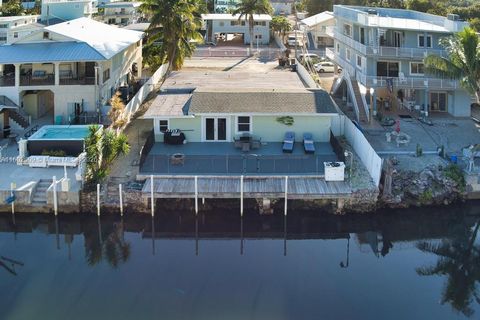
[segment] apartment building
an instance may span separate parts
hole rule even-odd
[[[136,23],[141,21],[141,14],[139,11],[139,7],[141,6],[141,2],[130,2],[121,1],[117,2],[112,2],[99,5],[99,7],[104,9],[102,18],[104,23],[111,24],[122,26],[125,26],[131,24]]]
[[[468,24],[459,20],[455,14],[444,17],[410,10],[334,5],[335,27],[332,34],[335,40],[334,48],[327,50],[327,56],[338,64],[343,69],[343,77],[333,86],[334,92],[343,87],[354,107],[358,120],[366,121],[372,111],[374,115],[379,107],[379,103],[387,107],[391,105],[417,110],[427,115],[433,113],[448,113],[457,117],[470,116],[471,97],[456,80],[436,78],[425,73],[423,60],[427,55],[432,54],[446,57],[447,53],[440,45],[439,40],[464,29]]]

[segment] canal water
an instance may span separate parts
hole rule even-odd
[[[7,319],[335,319],[480,319],[480,204],[466,204],[460,206],[359,215],[332,216],[319,212],[290,212],[286,220],[282,214],[263,216],[248,212],[242,219],[232,210],[200,213],[197,218],[192,212],[159,213],[153,221],[149,216],[103,216],[98,220],[96,216],[61,216],[57,219],[47,215],[0,215],[0,319]]]

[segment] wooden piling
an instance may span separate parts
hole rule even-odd
[[[100,216],[100,184],[97,184],[97,216]]]
[[[284,199],[285,197],[284,212],[285,217],[287,214],[287,210],[288,194],[288,176],[285,176],[285,192]]]
[[[154,177],[155,176],[151,175],[151,191],[150,189],[151,193],[150,195],[151,197],[151,216],[154,217]]]
[[[53,195],[54,215],[57,216],[58,214],[58,208],[57,191],[57,183],[56,176],[53,176],[52,180],[53,182]]]
[[[244,178],[243,174],[240,178],[240,213],[241,217],[243,217],[244,207],[244,188]]]
[[[194,178],[195,184],[194,182],[195,188],[195,213],[198,214],[198,176],[195,176]]]
[[[10,194],[12,198],[15,196],[14,193],[14,189],[16,188],[16,184],[13,182],[11,184],[11,194]],[[12,214],[15,214],[15,200],[14,198],[11,204],[11,210]]]
[[[119,187],[119,197],[120,213],[122,217],[123,215],[123,198],[122,189],[122,185],[120,182]]]

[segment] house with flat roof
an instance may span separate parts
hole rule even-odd
[[[26,35],[31,33],[41,27],[43,26],[37,22],[40,16],[36,15],[30,15],[26,16],[16,16],[0,17],[0,44],[10,43]]]
[[[336,24],[334,30],[335,45],[333,49],[327,49],[327,56],[342,68],[342,81],[338,81],[334,86],[334,91],[340,91],[353,106],[357,120],[368,121],[370,113],[374,114],[381,108],[404,108],[421,112],[425,115],[436,113],[446,113],[460,117],[470,116],[471,97],[460,85],[459,81],[439,78],[425,73],[423,58],[430,54],[447,57],[447,53],[438,41],[442,38],[447,37],[465,28],[469,24],[459,20],[455,14],[444,17],[410,10],[334,5],[334,13]]]
[[[333,13],[334,12],[327,11],[305,18],[300,21],[302,27],[309,35],[309,42],[311,42],[315,48],[322,47],[333,47],[334,43],[333,33],[333,29],[335,25],[335,19]]]
[[[119,87],[128,86],[131,82],[133,75],[141,76],[143,32],[125,30],[86,18],[80,18],[70,21],[45,27],[9,45],[0,46],[0,95],[6,97],[16,105],[21,113],[30,119],[49,118],[51,123],[60,124],[70,124],[73,117],[97,112],[107,105],[112,95]]]
[[[52,20],[60,19],[62,21],[72,20],[83,17],[92,18],[94,14],[98,13],[98,0],[42,0],[41,9],[41,20],[45,21]]]
[[[255,24],[254,29],[254,39],[250,39],[250,34],[248,24],[244,16],[240,17],[239,15],[225,14],[203,14],[202,18],[204,22],[204,27],[206,31],[206,41],[211,42],[225,41],[242,44],[250,44],[251,40],[255,44],[264,45],[270,43],[270,22],[272,19],[270,15],[262,14],[255,14],[254,17]]]
[[[112,24],[121,26],[125,26],[131,24],[135,24],[141,20],[141,15],[139,9],[141,2],[133,2],[120,1],[116,2],[108,2],[110,3],[99,4],[98,8],[103,8],[103,13],[102,17],[103,21],[108,24]]]

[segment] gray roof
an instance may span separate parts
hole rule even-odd
[[[304,90],[295,92],[281,91],[235,92],[193,92],[188,114],[205,113],[269,113],[274,114],[297,113],[311,114],[318,113],[338,113],[336,106],[328,93],[323,90],[313,90],[311,91]]]
[[[72,42],[44,42],[42,43],[15,44],[13,45],[0,45],[0,64],[7,64],[35,62],[37,63],[63,61],[61,62],[80,61],[95,61],[106,60],[101,54],[86,43]]]

